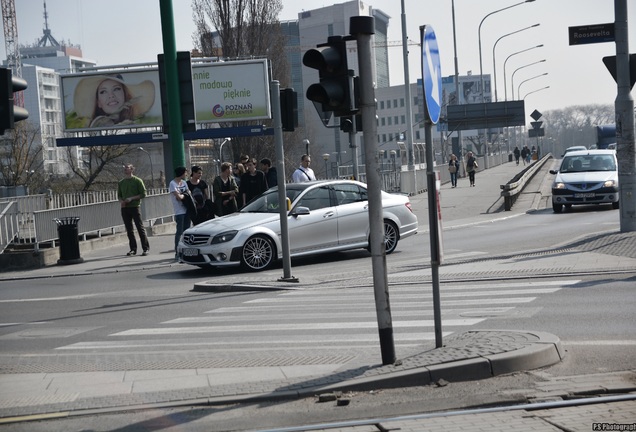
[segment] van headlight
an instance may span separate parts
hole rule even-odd
[[[561,182],[557,182],[553,184],[553,189],[565,189],[566,187],[565,183]]]
[[[605,181],[603,186],[606,187],[615,187],[616,185],[616,181],[614,180],[609,180]]]

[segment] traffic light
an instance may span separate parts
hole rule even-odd
[[[347,39],[342,36],[330,36],[326,44],[319,44],[317,48],[308,50],[303,57],[303,65],[318,70],[320,81],[309,86],[306,93],[307,99],[322,104],[322,111],[333,111],[336,117],[349,116],[358,112],[354,90],[354,80],[353,71],[348,70],[346,43]]]
[[[280,106],[282,126],[282,131],[294,131],[298,124],[298,110],[297,93],[291,88],[280,89]]]
[[[14,93],[27,89],[27,83],[24,79],[12,76],[12,70],[0,67],[0,134],[4,134],[5,130],[14,128],[14,123],[28,118],[28,111],[22,107],[14,106]]]

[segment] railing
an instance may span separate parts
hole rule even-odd
[[[18,213],[18,208],[14,201],[4,201],[0,203],[0,254],[4,251],[8,245],[12,243],[16,236],[19,230]]]
[[[42,243],[58,240],[56,219],[67,217],[79,217],[78,228],[78,234],[85,239],[88,234],[95,234],[100,237],[103,232],[115,233],[118,229],[122,229],[121,209],[119,201],[109,201],[100,203],[81,205],[63,208],[38,211],[34,213],[35,237],[34,241],[36,251]],[[148,196],[141,203],[142,220],[146,221],[151,227],[158,220],[173,217],[174,211],[168,193]]]
[[[504,211],[510,211],[519,194],[522,192],[525,186],[543,166],[548,159],[552,158],[551,153],[548,153],[539,160],[534,162],[519,173],[505,185],[500,185],[502,190],[501,195],[504,199]]]

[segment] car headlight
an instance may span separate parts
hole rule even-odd
[[[239,231],[234,230],[230,231],[219,234],[213,237],[211,244],[217,244],[226,242],[230,241],[235,237],[238,232]]]
[[[566,187],[565,183],[561,182],[556,182],[558,183],[554,183],[553,188],[554,189],[565,189]]]
[[[612,187],[616,186],[616,182],[613,180],[609,180],[605,181],[603,186],[606,187]]]

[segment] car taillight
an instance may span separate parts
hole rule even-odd
[[[408,202],[406,202],[405,205],[411,212],[413,212],[410,201]]]

